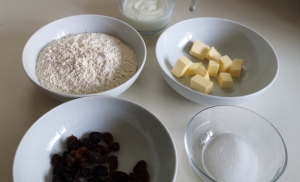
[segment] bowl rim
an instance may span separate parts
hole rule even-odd
[[[205,172],[200,169],[197,165],[193,159],[193,158],[189,149],[188,139],[190,138],[189,132],[188,131],[191,124],[196,116],[207,110],[209,110],[213,108],[222,107],[228,107],[241,109],[256,115],[262,118],[265,122],[269,124],[271,128],[273,128],[278,135],[281,140],[281,141],[284,148],[285,157],[284,155],[285,161],[282,169],[279,174],[277,170],[277,172],[273,179],[269,182],[274,182],[278,180],[282,175],[285,171],[287,166],[288,160],[288,153],[286,145],[283,138],[279,132],[273,124],[264,117],[257,113],[251,110],[240,106],[228,105],[214,105],[216,106],[211,106],[201,110],[201,111],[198,112],[191,118],[186,127],[184,135],[184,143],[187,156],[193,168],[198,175],[202,178],[201,174],[202,175],[206,178],[212,182],[218,182],[213,179]],[[201,175],[198,174],[200,173]]]
[[[228,101],[234,99],[244,98],[248,98],[261,93],[269,88],[275,81],[279,73],[279,67],[280,67],[279,63],[279,59],[277,54],[274,48],[270,42],[263,36],[258,32],[250,27],[238,22],[231,20],[222,18],[210,17],[197,17],[178,22],[167,28],[159,37],[156,43],[155,54],[156,52],[156,60],[159,66],[160,70],[170,81],[174,83],[178,86],[187,89],[187,91],[191,92],[194,94],[198,94],[202,96],[206,97],[209,99],[220,99],[224,101]],[[206,94],[199,92],[196,91],[180,83],[175,79],[165,72],[165,70],[161,67],[162,63],[163,62],[159,61],[159,57],[157,53],[158,51],[158,45],[162,40],[165,35],[175,27],[185,23],[188,22],[201,20],[205,19],[213,21],[220,21],[232,23],[234,24],[250,30],[251,31],[256,34],[270,46],[272,52],[274,53],[276,65],[276,72],[274,76],[270,82],[265,86],[261,89],[255,92],[248,94],[239,96],[235,96],[227,97],[214,95]]]
[[[76,15],[64,17],[53,21],[44,25],[34,32],[27,41],[23,49],[22,54],[22,63],[23,69],[25,72],[28,78],[35,84],[41,88],[52,94],[60,95],[61,97],[72,98],[84,97],[89,96],[104,95],[109,94],[109,93],[118,89],[129,82],[137,78],[137,77],[141,72],[145,64],[147,56],[147,52],[146,45],[144,40],[137,30],[135,30],[132,26],[125,22],[116,18],[108,16],[95,14],[79,14],[81,15]],[[28,48],[28,45],[33,38],[41,31],[58,22],[62,21],[66,21],[69,19],[79,18],[81,17],[88,17],[86,18],[92,17],[96,17],[105,19],[109,19],[120,23],[123,24],[135,32],[138,37],[141,41],[143,45],[143,47],[144,55],[141,63],[142,64],[137,66],[137,70],[135,74],[133,76],[123,83],[111,89],[100,92],[93,93],[89,94],[69,94],[55,91],[47,88],[42,85],[37,81],[34,80],[30,75],[25,67],[25,54]]]
[[[21,151],[20,146],[25,142],[27,134],[29,133],[35,128],[38,123],[42,122],[43,118],[59,109],[66,107],[75,103],[80,103],[87,100],[98,100],[98,102],[101,102],[106,99],[109,100],[117,101],[127,103],[131,105],[133,105],[142,109],[146,112],[147,112],[155,118],[157,122],[165,131],[171,143],[172,149],[174,152],[174,159],[175,164],[172,168],[172,181],[175,181],[176,179],[177,174],[178,170],[178,154],[177,152],[175,143],[173,138],[169,130],[161,120],[153,113],[148,109],[141,105],[132,101],[122,98],[110,96],[94,96],[90,97],[84,97],[76,99],[71,100],[67,102],[62,103],[43,114],[43,115],[36,120],[34,122],[27,130],[19,142],[16,150],[15,151],[12,166],[12,171],[13,181],[15,181],[16,177],[16,164],[17,156],[20,155]]]

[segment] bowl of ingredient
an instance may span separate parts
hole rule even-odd
[[[122,93],[130,87],[138,77],[144,66],[146,59],[146,47],[143,39],[137,31],[126,23],[117,19],[100,15],[78,15],[60,19],[46,25],[33,34],[27,42],[23,50],[22,60],[24,69],[29,79],[45,93],[54,98],[61,101],[66,101],[77,98],[97,95],[116,96]]]
[[[275,127],[267,120],[258,114],[247,109],[236,106],[215,106],[205,109],[196,114],[191,120],[187,126],[184,139],[186,151],[190,162],[193,168],[198,175],[205,180],[211,182],[219,181],[226,182],[273,182],[280,178],[286,169],[288,157],[287,150],[283,139]]]
[[[76,181],[97,180],[132,181],[175,181],[177,170],[177,156],[174,143],[170,134],[167,129],[159,119],[149,111],[141,106],[129,101],[115,97],[107,96],[96,96],[76,99],[62,104],[51,110],[45,114],[34,123],[24,135],[16,151],[13,166],[13,178],[15,182],[28,181]]]
[[[195,18],[180,22],[170,27],[161,34],[156,45],[156,57],[162,76],[171,87],[182,96],[190,100],[203,105],[234,105],[243,103],[252,99],[266,91],[274,82],[277,76],[279,68],[279,62],[275,51],[271,45],[262,35],[248,27],[239,23],[224,19],[214,18]]]

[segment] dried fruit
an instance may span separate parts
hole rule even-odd
[[[112,155],[108,157],[108,161],[110,164],[111,161],[118,160],[118,157],[113,155]]]
[[[135,166],[133,170],[134,173],[140,173],[138,172],[142,169],[146,169],[147,165],[147,164],[144,160],[140,160]]]
[[[108,145],[109,148],[113,151],[118,151],[120,147],[120,146],[118,142],[110,142]]]
[[[103,133],[102,137],[103,137],[104,142],[108,143],[107,144],[114,141],[112,134],[108,132],[104,132],[106,133]]]
[[[59,165],[56,166],[55,165],[52,171],[53,175],[64,173],[66,172],[66,171],[63,166]]]
[[[59,165],[61,162],[61,156],[57,154],[55,154],[52,156],[51,163],[54,167],[55,166]]]
[[[67,157],[68,153],[69,152],[65,151],[62,156],[62,162],[61,160],[62,166],[67,166]]]
[[[73,135],[72,134],[69,138],[68,136],[67,143],[67,149],[70,153],[71,150],[76,150],[80,147],[80,143],[77,137]]]
[[[114,170],[116,170],[118,167],[118,161],[117,160],[115,161],[110,162],[109,167],[109,169]]]
[[[100,142],[102,138],[102,134],[99,132],[93,132],[89,134],[89,141],[92,143],[96,144]]]
[[[111,151],[111,149],[110,148],[103,145],[102,145],[97,146],[101,149],[101,154],[104,155],[108,155]]]
[[[119,143],[114,141],[113,136],[108,132],[102,134],[99,132],[91,132],[88,138],[84,138],[80,141],[76,136],[72,135],[67,138],[67,151],[63,152],[62,157],[58,154],[54,154],[51,159],[51,163],[54,167],[52,172],[53,174],[52,182],[80,182],[82,178],[89,178],[86,182],[126,182],[130,180],[132,182],[149,182],[149,175],[147,169],[147,163],[142,160],[137,163],[134,168],[132,173],[128,174],[124,172],[120,171],[116,171],[119,165],[118,161],[118,157],[113,155],[107,156],[112,151],[118,151],[120,147]],[[108,145],[106,146],[99,143],[102,139]],[[108,167],[101,164],[105,164],[108,163]],[[109,176],[107,178],[102,180],[101,178]]]
[[[73,166],[73,164],[78,160],[72,156],[73,155],[67,154],[66,161],[67,159],[67,166],[69,167]]]
[[[103,168],[95,168],[95,169],[92,175],[95,177],[101,177],[108,176],[108,174],[107,170],[106,170]]]
[[[88,179],[87,182],[102,182],[102,179],[97,177],[95,177]]]
[[[113,179],[120,182],[125,182],[129,181],[129,175],[127,173],[120,171],[116,171],[113,175]]]

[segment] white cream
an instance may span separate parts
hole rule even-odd
[[[161,29],[167,26],[171,16],[171,12],[168,12],[168,4],[166,0],[126,0],[123,5],[123,20],[133,26],[136,30],[141,31],[147,32],[148,31],[156,31]]]

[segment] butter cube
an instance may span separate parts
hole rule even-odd
[[[231,67],[229,71],[229,73],[230,73],[232,77],[239,77],[241,72],[242,68],[243,59],[233,59]]]
[[[192,63],[184,74],[185,75],[189,76],[193,76],[196,75],[195,69],[200,65],[204,66],[203,65],[201,62],[197,62],[199,63]]]
[[[217,62],[213,60],[209,60],[208,67],[208,72],[209,76],[216,77],[219,70],[219,66],[220,66],[219,62]]]
[[[198,74],[203,77],[209,80],[210,80],[208,72],[203,65],[199,65],[195,70],[196,74]]]
[[[218,77],[218,82],[220,87],[223,88],[231,88],[233,84],[233,80],[230,73],[225,72],[221,72]]]
[[[191,78],[190,85],[191,88],[195,90],[203,93],[208,94],[211,92],[212,92],[213,86],[213,82],[207,79],[206,79],[198,74],[195,75],[195,76]]]
[[[179,58],[175,64],[171,72],[174,75],[179,78],[179,77],[183,76],[183,75],[192,63],[192,61],[191,61],[187,58],[184,56],[183,56]]]
[[[219,60],[220,66],[219,71],[222,72],[229,72],[229,70],[232,64],[232,60],[226,55],[221,57],[220,58],[220,62]]]
[[[189,52],[189,54],[201,60],[204,60],[206,56],[207,51],[208,53],[209,46],[197,40],[193,43],[193,44]]]
[[[206,58],[209,60],[213,60],[218,62],[220,58],[222,55],[213,47],[211,47],[208,51],[206,55]]]

